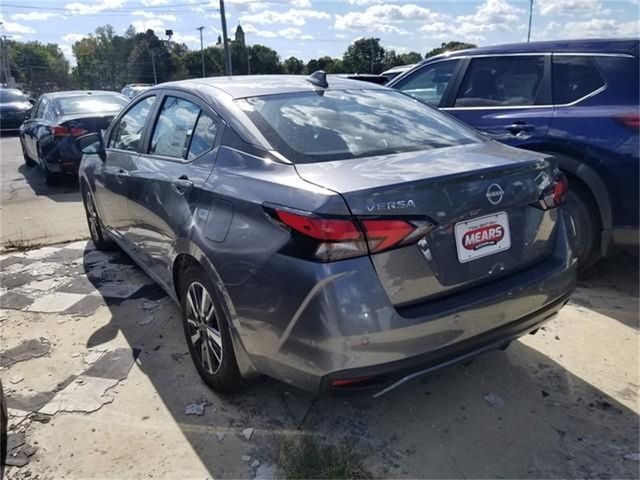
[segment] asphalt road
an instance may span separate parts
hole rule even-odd
[[[9,247],[27,247],[57,243],[87,238],[88,232],[80,195],[76,182],[72,180],[63,182],[59,186],[49,187],[44,184],[39,167],[27,167],[24,162],[18,135],[11,133],[3,133],[0,137],[0,248],[5,249]]]

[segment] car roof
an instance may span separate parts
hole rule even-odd
[[[390,73],[403,72],[412,68],[417,64],[408,64],[406,65],[401,65],[393,67],[383,72],[382,71],[382,75],[388,74]]]
[[[310,77],[303,75],[243,75],[231,77],[215,77],[185,80],[161,84],[150,89],[178,87],[187,91],[191,90],[200,92],[206,90],[215,97],[225,95],[234,99],[256,96],[304,92],[311,92],[319,88],[306,80]],[[328,86],[327,90],[360,89],[376,89],[385,87],[374,84],[331,75],[327,76]]]
[[[112,91],[106,90],[75,90],[71,91],[61,91],[46,93],[42,96],[52,99],[65,98],[77,96],[90,95],[103,95],[105,94],[118,96],[122,96],[120,93]]]
[[[451,58],[472,55],[495,54],[517,54],[550,52],[565,53],[584,53],[629,54],[638,55],[638,50],[639,39],[628,38],[626,39],[586,39],[555,41],[546,41],[523,43],[517,43],[487,46],[470,49],[447,52],[424,60],[420,63],[432,62],[434,59]]]

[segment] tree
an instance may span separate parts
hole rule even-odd
[[[427,58],[449,51],[461,50],[465,49],[476,48],[477,45],[469,43],[455,41],[451,41],[446,43],[442,43],[440,47],[435,48],[425,54],[425,58]]]
[[[248,53],[250,56],[251,74],[273,74],[282,73],[282,66],[278,55],[276,51],[268,47],[261,45],[255,44],[247,48]]]
[[[21,84],[35,96],[45,91],[68,88],[70,82],[69,69],[69,64],[60,48],[55,44],[43,44],[37,41],[21,42],[7,40],[7,50],[12,74],[17,83]]]
[[[385,50],[380,45],[378,38],[363,38],[356,41],[349,46],[343,57],[343,65],[345,70],[350,73],[381,73],[384,68],[384,64]]]
[[[401,65],[405,65],[414,64],[419,62],[422,60],[422,56],[418,52],[410,51],[412,52],[404,53],[398,56],[401,61]]]
[[[302,60],[292,56],[288,58],[283,62],[283,69],[284,73],[291,74],[302,74],[304,70],[305,66]]]

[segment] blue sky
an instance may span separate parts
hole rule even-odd
[[[415,50],[423,54],[442,42],[451,40],[468,41],[482,45],[526,40],[529,0],[439,0],[435,1],[327,0],[226,0],[227,21],[231,36],[239,22],[243,26],[248,44],[259,43],[273,47],[284,58],[293,55],[306,60],[325,55],[340,56],[352,41],[363,36],[379,37],[383,46],[401,52]],[[199,34],[195,29],[203,24],[205,45],[214,44],[220,31],[218,1],[190,0],[2,0],[0,8],[0,32],[15,39],[59,43],[72,62],[71,46],[75,40],[106,24],[112,24],[120,34],[131,24],[138,30],[153,29],[161,36],[168,27],[175,32],[174,40],[183,42],[193,49],[199,48]],[[639,0],[534,0],[532,39],[638,36],[640,31]]]

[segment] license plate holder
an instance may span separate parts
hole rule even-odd
[[[508,215],[505,211],[496,213],[466,221],[456,223],[454,227],[455,242],[458,260],[462,263],[466,263],[489,255],[508,250],[511,245],[511,241]]]

